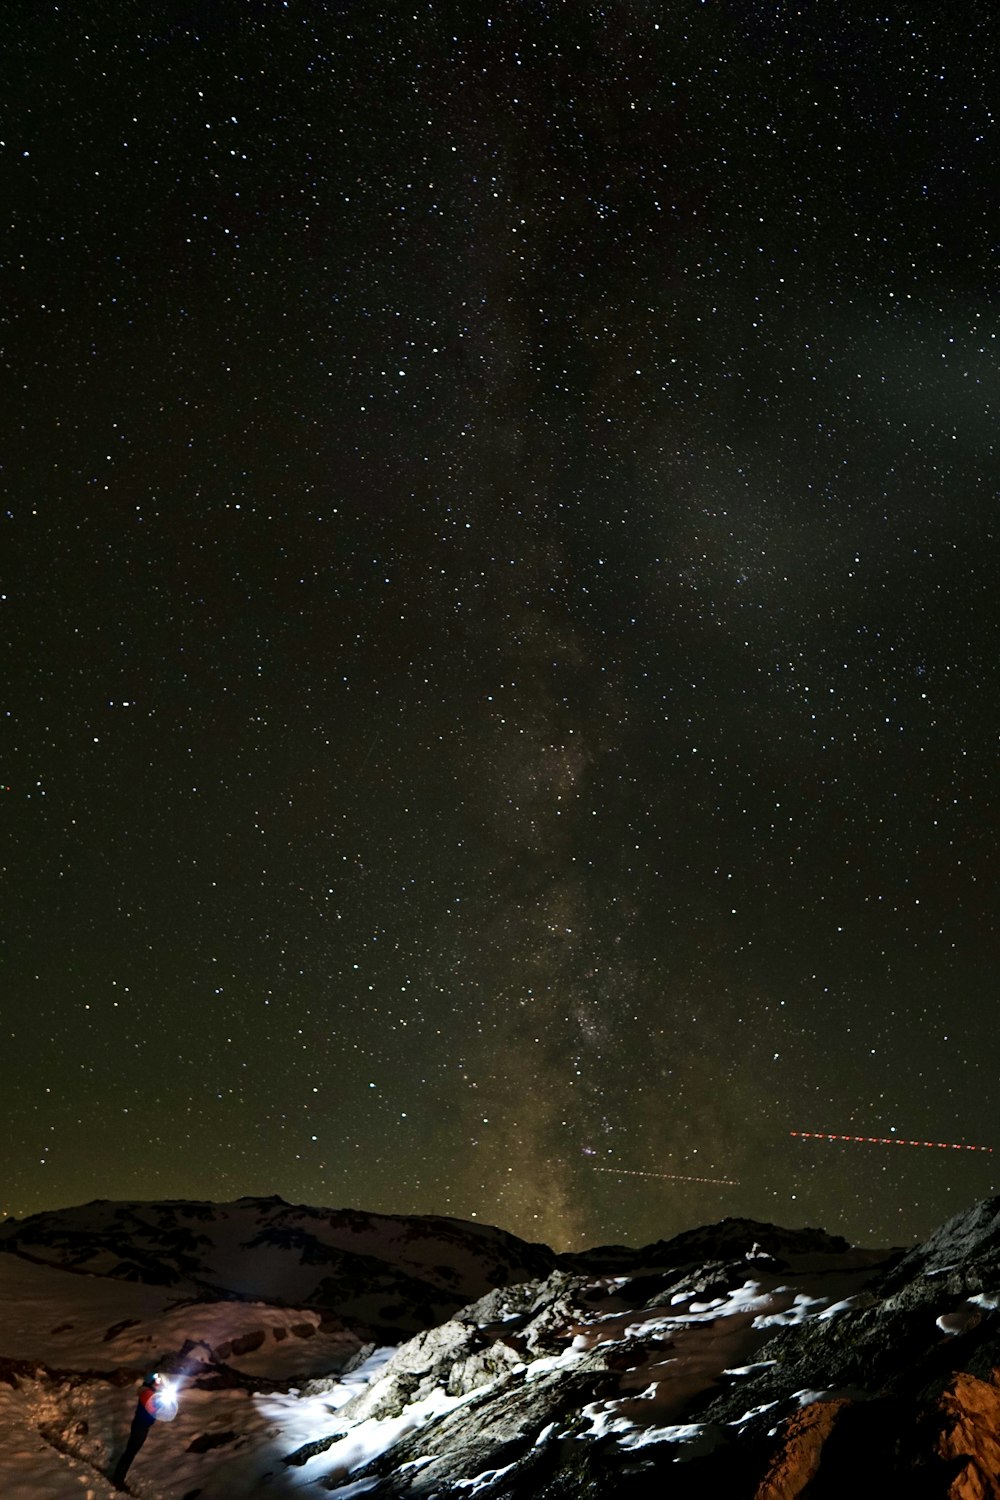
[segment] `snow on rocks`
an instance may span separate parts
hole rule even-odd
[[[73,1208],[0,1223],[0,1249],[34,1262],[112,1280],[173,1289],[175,1296],[234,1295],[246,1298],[335,1307],[345,1321],[415,1332],[500,1284],[546,1275],[557,1259],[548,1247],[530,1244],[497,1228],[433,1216],[391,1216],[289,1204],[277,1197],[240,1199],[227,1204],[175,1200],[118,1203],[101,1200]]]
[[[125,1442],[141,1374],[158,1364],[180,1380],[178,1419],[153,1429],[128,1478],[134,1494],[154,1500],[234,1500],[265,1494],[444,1500],[450,1494],[494,1500],[579,1494],[790,1494],[817,1475],[837,1477],[838,1456],[871,1442],[889,1493],[907,1493],[909,1465],[953,1464],[964,1442],[978,1475],[992,1472],[1000,1347],[996,1324],[1000,1275],[991,1208],[975,1216],[968,1258],[956,1260],[953,1235],[946,1277],[915,1255],[908,1280],[875,1252],[851,1251],[828,1236],[733,1220],[633,1254],[630,1274],[623,1274],[625,1252],[614,1246],[602,1271],[597,1252],[555,1258],[542,1247],[513,1248],[472,1226],[380,1228],[374,1216],[337,1212],[331,1235],[357,1235],[356,1253],[323,1239],[332,1217],[268,1200],[242,1200],[236,1205],[101,1206],[90,1247],[77,1219],[30,1231],[46,1255],[29,1261],[20,1229],[0,1256],[0,1496],[28,1500],[112,1494],[105,1477]],[[442,1282],[472,1280],[476,1294],[409,1338],[377,1341],[333,1306],[274,1293],[280,1266],[293,1268],[292,1289],[339,1284],[350,1309],[403,1295],[406,1318],[431,1317]],[[916,1407],[919,1382],[938,1395],[927,1419],[940,1438],[933,1449],[923,1417],[901,1435],[892,1424]],[[500,1281],[537,1253],[539,1269],[531,1279],[481,1289],[487,1251]],[[368,1254],[381,1232],[407,1262],[402,1272]],[[428,1244],[455,1252],[451,1270],[422,1258]],[[113,1233],[135,1221],[140,1245],[114,1245]],[[142,1267],[145,1279],[121,1279],[119,1266]]]
[[[935,1326],[948,1336],[955,1336],[967,1333],[979,1325],[983,1317],[983,1309],[971,1301],[967,1301],[953,1311],[938,1315]]]

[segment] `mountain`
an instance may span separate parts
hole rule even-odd
[[[120,1203],[101,1201],[0,1224],[0,1250],[63,1270],[172,1289],[176,1296],[204,1299],[252,1298],[331,1310],[341,1322],[372,1336],[399,1338],[432,1325],[490,1288],[548,1273],[558,1258],[547,1246],[527,1243],[500,1229],[441,1217],[396,1217],[345,1209],[334,1210],[290,1205],[280,1198],[245,1198],[229,1204],[188,1201]]]
[[[13,1500],[105,1499],[116,1493],[104,1477],[124,1445],[139,1378],[155,1366],[178,1380],[178,1420],[155,1427],[129,1475],[131,1493],[152,1500],[238,1500],[244,1496],[473,1497],[492,1500],[721,1496],[728,1500],[813,1500],[849,1496],[1000,1497],[1000,1197],[960,1213],[918,1246],[890,1251],[861,1250],[825,1233],[730,1219],[637,1249],[615,1245],[564,1256],[484,1225],[296,1207],[273,1198],[232,1203],[100,1203],[0,1225],[0,1494]]]

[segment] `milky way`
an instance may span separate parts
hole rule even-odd
[[[21,7],[7,37],[6,464],[3,565],[4,1067],[5,1213],[90,1199],[273,1193],[313,1203],[478,1217],[558,1245],[651,1239],[736,1213],[900,1243],[994,1186],[988,1153],[807,1151],[790,1131],[992,1143],[995,1110],[997,630],[993,117],[991,17],[973,6],[933,15],[729,5],[433,7],[388,11],[292,2],[244,8]]]

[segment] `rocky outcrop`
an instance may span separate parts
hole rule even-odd
[[[996,1500],[1000,1493],[1000,1389],[996,1380],[982,1381],[961,1371],[936,1395],[926,1392],[924,1399],[902,1402],[883,1397],[863,1404],[846,1400],[818,1401],[789,1418],[781,1428],[776,1446],[755,1494],[755,1500],[797,1500],[801,1497],[896,1495],[945,1500]]]
[[[936,1252],[854,1263],[845,1244],[819,1231],[793,1232],[734,1222],[684,1237],[671,1249],[647,1247],[640,1274],[601,1276],[588,1255],[586,1276],[562,1267],[540,1281],[494,1291],[400,1349],[371,1387],[337,1415],[349,1422],[396,1420],[428,1408],[389,1450],[350,1472],[333,1467],[326,1481],[332,1490],[349,1480],[376,1497],[431,1497],[465,1493],[516,1500],[622,1495],[639,1500],[668,1492],[679,1500],[720,1492],[735,1500],[814,1500],[894,1494],[969,1500],[1000,1496],[1000,1375],[975,1375],[966,1366],[1000,1366],[994,1301],[970,1288],[985,1285],[992,1273],[991,1215],[981,1208],[938,1240]],[[733,1366],[720,1359],[696,1382],[689,1372],[732,1339]],[[943,1286],[941,1250],[958,1242],[967,1254]],[[804,1291],[796,1261],[829,1258]],[[688,1258],[696,1245],[739,1253],[692,1264]],[[845,1268],[855,1264],[855,1280],[845,1288]]]
[[[231,1215],[254,1232],[242,1236],[240,1255],[260,1255],[310,1281],[312,1312],[232,1300],[214,1305],[203,1337],[187,1342],[161,1367],[178,1371],[198,1395],[198,1422],[184,1434],[184,1457],[214,1494],[226,1480],[219,1467],[239,1453],[239,1474],[251,1474],[248,1446],[270,1444],[259,1482],[287,1472],[297,1494],[349,1493],[385,1500],[435,1500],[472,1495],[478,1500],[705,1500],[837,1500],[900,1495],[919,1500],[1000,1500],[1000,1204],[997,1198],[958,1215],[920,1246],[879,1257],[824,1233],[732,1219],[636,1250],[556,1256],[540,1247],[515,1246],[480,1226],[378,1220],[377,1216],[292,1208],[275,1200],[245,1200],[196,1217],[199,1247],[177,1235],[183,1205],[103,1206],[92,1254],[78,1220],[7,1235],[9,1251],[68,1258],[67,1269],[143,1262],[169,1241],[218,1276],[217,1217]],[[91,1463],[106,1439],[82,1427],[104,1408],[95,1384],[133,1381],[137,1371],[61,1370],[11,1358],[0,1362],[0,1401],[17,1401],[51,1449]],[[366,1296],[381,1320],[379,1344],[344,1334],[341,1319]],[[204,1315],[204,1301],[171,1301],[164,1328]],[[141,1246],[114,1246],[111,1225],[142,1223]],[[340,1333],[319,1365],[295,1348],[321,1348],[330,1328]],[[406,1318],[424,1323],[393,1350],[384,1347],[386,1329],[406,1335]],[[128,1318],[111,1324],[112,1339],[128,1339],[138,1325]],[[273,1375],[272,1366],[292,1359],[307,1379]],[[66,1309],[52,1320],[53,1337],[75,1327]],[[242,1477],[227,1492],[233,1499],[258,1492]],[[102,1320],[95,1335],[99,1350],[109,1349]],[[75,1428],[52,1416],[71,1408]]]
[[[563,1464],[575,1438],[589,1426],[580,1411],[617,1385],[600,1356],[591,1355],[572,1370],[550,1370],[531,1380],[524,1366],[505,1369],[490,1385],[473,1391],[471,1398],[447,1412],[433,1424],[433,1444],[427,1445],[428,1431],[419,1427],[385,1455],[350,1475],[351,1481],[372,1481],[374,1495],[426,1497],[451,1493],[460,1494],[474,1483],[478,1494],[536,1494],[543,1475],[571,1469],[578,1484],[591,1456],[587,1442],[581,1445],[577,1463]],[[327,1485],[334,1490],[348,1475],[335,1471],[328,1476]],[[587,1494],[585,1486],[566,1493]]]
[[[793,1230],[755,1220],[728,1218],[717,1223],[682,1232],[669,1240],[655,1242],[639,1248],[608,1246],[558,1256],[558,1265],[564,1269],[608,1275],[635,1274],[643,1269],[689,1266],[715,1260],[765,1256],[780,1260],[785,1253],[801,1254],[816,1253],[825,1255],[843,1253],[849,1248],[848,1242],[821,1229],[806,1228]]]
[[[816,1477],[823,1459],[824,1452],[838,1418],[848,1404],[845,1400],[817,1402],[796,1413],[786,1424],[779,1443],[755,1492],[755,1500],[798,1500]]]
[[[901,1258],[897,1268],[883,1280],[883,1291],[890,1293],[933,1280],[949,1288],[978,1291],[982,1286],[968,1284],[987,1278],[995,1283],[1000,1270],[1000,1198],[991,1198],[958,1213],[942,1225],[923,1242]]]
[[[956,1373],[929,1410],[924,1426],[932,1433],[929,1469],[936,1469],[940,1492],[951,1500],[996,1500],[1000,1493],[1000,1370],[994,1370],[990,1380],[984,1381],[964,1372]]]

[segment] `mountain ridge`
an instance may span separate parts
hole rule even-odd
[[[999,1494],[1000,1340],[1000,1197],[957,1213],[918,1246],[863,1250],[826,1231],[727,1218],[642,1247],[608,1246],[562,1254],[477,1222],[292,1205],[272,1195],[215,1205],[203,1200],[96,1201],[0,1224],[0,1484],[16,1500],[56,1500],[85,1480],[96,1500],[114,1493],[103,1478],[124,1438],[131,1386],[153,1364],[181,1382],[181,1415],[143,1449],[128,1483],[148,1500],[233,1500],[258,1493],[392,1497],[572,1500],[586,1496],[723,1493],[735,1500],[892,1492],[962,1500]]]

